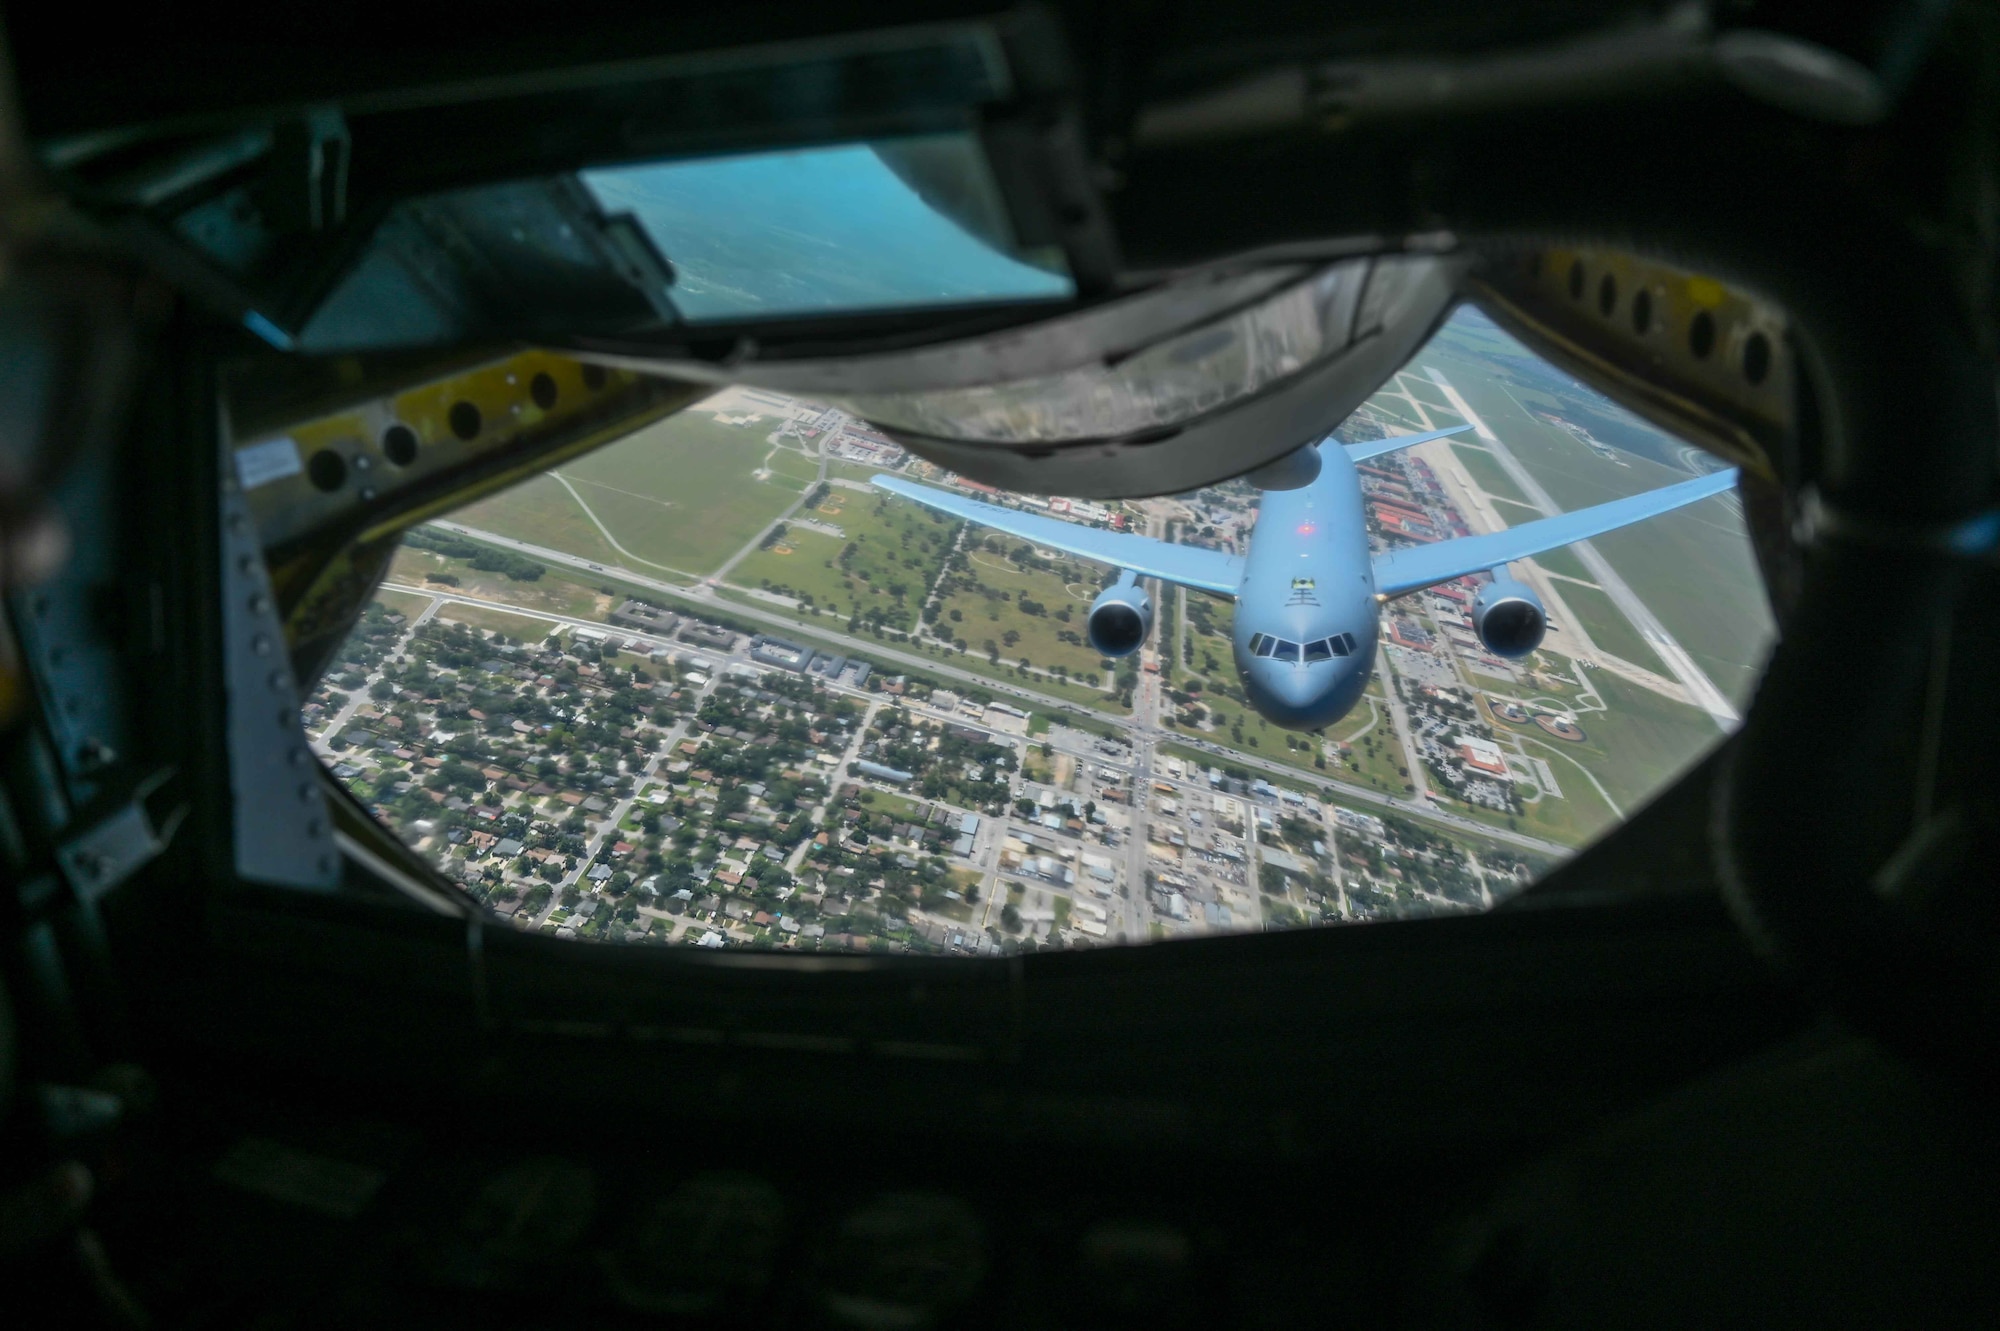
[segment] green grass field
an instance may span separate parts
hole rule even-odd
[[[1491,497],[1526,505],[1529,498],[1508,475],[1494,456],[1484,448],[1455,442],[1451,444],[1452,451],[1477,486]]]
[[[852,791],[857,793],[864,808],[885,814],[900,822],[914,822],[921,825],[930,807],[929,802],[916,800],[902,795],[851,785],[843,788],[843,792]]]
[[[1582,627],[1602,650],[1647,669],[1667,674],[1666,665],[1606,593],[1595,588],[1565,582],[1559,586],[1559,594],[1580,622]]]
[[[1424,375],[1406,371],[1398,377],[1397,386],[1434,414],[1455,415],[1442,391]]]
[[[721,425],[708,413],[689,411],[640,430],[629,437],[562,466],[557,473],[575,492],[546,476],[461,511],[465,524],[596,559],[640,564],[684,576],[702,576],[716,568],[796,499],[807,482],[795,474],[788,459],[769,482],[753,477],[770,450],[763,429]],[[586,505],[629,555],[612,552],[583,509]],[[772,458],[776,469],[787,454]]]
[[[1381,702],[1378,678],[1371,677],[1370,684],[1362,699],[1350,713],[1327,728],[1327,737],[1338,742],[1350,742],[1358,736],[1389,725],[1387,707]]]
[[[559,567],[550,567],[539,580],[515,581],[497,572],[473,571],[465,560],[450,558],[428,551],[405,547],[395,554],[388,576],[390,580],[414,586],[424,586],[426,573],[442,573],[458,578],[455,586],[438,586],[440,590],[583,618],[605,619],[613,607],[612,598],[575,579],[588,575],[569,576]]]
[[[841,479],[864,482],[868,482],[876,475],[889,474],[885,469],[837,459],[829,459],[827,474],[830,479]]]
[[[1495,498],[1489,501],[1498,515],[1511,527],[1539,519],[1544,516],[1539,510],[1527,504]]]
[[[1712,718],[1700,709],[1673,700],[1599,670],[1592,679],[1610,710],[1578,717],[1589,737],[1584,745],[1564,746],[1581,749],[1600,744],[1606,756],[1600,761],[1584,758],[1628,815],[1721,740],[1722,734]]]
[[[1409,793],[1411,786],[1398,770],[1404,759],[1403,749],[1397,737],[1392,716],[1381,695],[1380,667],[1363,699],[1349,715],[1328,728],[1328,737],[1352,745],[1337,766],[1330,766],[1328,775],[1398,795]]]
[[[1383,723],[1354,745],[1350,753],[1344,756],[1339,766],[1330,768],[1329,774],[1339,779],[1366,786],[1399,796],[1408,795],[1412,789],[1410,781],[1399,771],[1405,760],[1403,749],[1385,712]]]
[[[378,590],[373,597],[386,611],[403,614],[407,617],[413,617],[421,613],[431,603],[428,597],[389,590]]]
[[[790,448],[781,448],[769,455],[767,467],[774,474],[805,482],[808,487],[818,479],[819,459]]]
[[[925,643],[922,653],[966,671],[1074,702],[1098,711],[1120,716],[1130,715],[1129,710],[1118,704],[1116,693],[1033,671],[1020,671],[1003,656],[1001,665],[994,666],[984,654],[974,649],[963,654],[939,649],[935,643]]]
[[[1126,709],[1119,707],[1112,693],[1033,672],[1021,672],[1011,664],[993,665],[977,651],[960,654],[926,641],[916,641],[885,631],[880,640],[884,646],[921,656],[997,682],[1005,682],[1118,715],[1127,715]],[[869,633],[861,633],[862,646],[838,645],[813,633],[815,629],[822,633],[845,632],[846,617],[791,610],[755,598],[742,591],[725,586],[717,593],[722,600],[757,608],[760,612],[785,618],[798,626],[798,631],[787,634],[809,645],[821,645],[838,653],[868,656]],[[939,685],[961,689],[964,683],[938,677]],[[882,662],[888,673],[902,673],[902,665]]]
[[[1560,547],[1554,550],[1544,552],[1533,557],[1533,561],[1547,572],[1594,583],[1594,579],[1574,551],[1567,547]]]
[[[810,596],[814,603],[844,617],[881,607],[886,613],[885,623],[906,629],[914,626],[917,611],[951,547],[958,523],[921,506],[834,488],[821,504],[796,516],[843,530],[844,538],[792,525],[780,541],[749,556],[732,571],[730,581],[737,586],[766,588],[795,596]],[[841,556],[851,547],[844,566]]]
[[[539,643],[556,627],[551,621],[473,606],[448,603],[440,607],[437,619],[454,621],[475,629],[492,630],[520,642]]]
[[[971,654],[981,654],[988,639],[997,644],[1002,661],[1013,663],[1025,658],[1034,665],[1046,668],[1064,667],[1071,675],[1092,679],[1104,674],[1104,658],[1082,641],[1088,608],[1108,569],[1085,560],[1062,560],[1054,571],[1020,567],[994,550],[967,540],[968,569],[953,580],[976,579],[974,587],[958,586],[942,601],[936,632],[964,639]],[[1042,614],[1025,614],[1018,608],[1023,598],[1045,607]],[[1009,632],[1019,635],[1011,644],[1004,639]],[[1011,548],[1020,543],[996,536]],[[1066,609],[1070,613],[1067,623],[1058,617]],[[1077,642],[1065,641],[1063,634],[1073,635]]]
[[[601,562],[620,562],[623,558],[610,546],[573,497],[552,475],[542,474],[451,514],[450,520]]]

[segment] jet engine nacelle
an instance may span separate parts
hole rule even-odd
[[[1106,589],[1093,602],[1087,618],[1086,636],[1093,649],[1110,658],[1124,657],[1138,650],[1149,634],[1153,623],[1152,601],[1138,585],[1128,580]]]
[[[1499,579],[1485,585],[1474,600],[1471,613],[1475,632],[1488,651],[1501,658],[1520,658],[1532,652],[1541,644],[1547,629],[1547,612],[1538,597],[1529,587],[1510,579]]]

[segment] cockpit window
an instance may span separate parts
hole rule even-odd
[[[1285,641],[1282,596],[1237,601],[1142,578],[1153,618],[1138,651],[1108,659],[1093,646],[1090,612],[1119,571],[873,487],[883,474],[1096,532],[1144,533],[1243,558],[1276,498],[1242,483],[1125,503],[997,494],[916,460],[866,421],[820,401],[733,387],[662,418],[658,409],[614,442],[410,532],[350,638],[332,647],[304,710],[315,749],[361,803],[499,919],[523,930],[601,942],[972,956],[1481,909],[1509,895],[1636,808],[1725,733],[1754,685],[1771,635],[1760,580],[1731,495],[1508,567],[1547,606],[1547,638],[1526,657],[1489,652],[1473,617],[1486,573],[1379,602],[1378,652],[1366,682],[1303,666],[1358,654],[1357,632]],[[1482,316],[1464,310],[1326,446],[1479,421],[1488,429],[1368,456],[1356,466],[1370,554],[1490,532],[1689,478],[1702,459],[1531,357]],[[464,414],[496,431],[601,430],[624,382],[535,351],[459,373],[353,423],[330,419],[239,442],[239,472],[270,531],[302,505],[333,502],[315,452],[356,454],[367,436],[398,439],[364,475],[372,486],[409,454],[462,447],[450,424]],[[1257,680],[1238,668],[1237,642],[1253,657],[1299,664],[1286,684],[1342,686],[1345,711],[1316,725],[1283,725],[1260,713]],[[259,472],[243,454],[282,447],[302,465]]]

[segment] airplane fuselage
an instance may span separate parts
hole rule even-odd
[[[1373,668],[1379,630],[1379,607],[1366,535],[1362,494],[1355,466],[1343,447],[1320,447],[1321,469],[1316,480],[1301,489],[1264,491],[1251,536],[1234,617],[1233,656],[1249,702],[1267,720],[1290,729],[1315,730],[1343,717],[1360,699]]]

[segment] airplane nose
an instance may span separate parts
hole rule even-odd
[[[1366,676],[1346,663],[1334,663],[1334,670],[1324,665],[1314,669],[1301,669],[1281,662],[1258,660],[1248,673],[1249,692],[1259,712],[1274,722],[1297,728],[1315,728],[1345,714],[1357,701],[1366,684]]]
[[[1306,706],[1323,689],[1323,682],[1314,680],[1312,672],[1296,668],[1282,668],[1270,671],[1270,689],[1274,696],[1289,707],[1296,708]],[[1315,688],[1317,682],[1322,688]]]
[[[1310,704],[1315,694],[1311,672],[1290,665],[1260,660],[1253,671],[1253,683],[1278,712],[1293,714]]]

